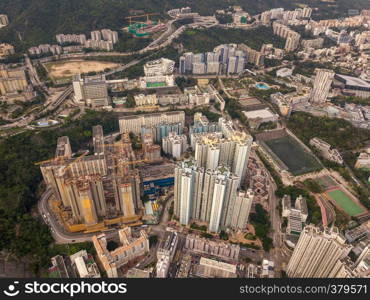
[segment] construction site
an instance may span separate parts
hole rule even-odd
[[[147,13],[147,14],[131,16],[125,18],[129,21],[129,26],[122,29],[130,33],[135,37],[147,37],[157,32],[162,31],[166,28],[166,24],[161,22],[160,20],[158,21],[153,21],[148,17],[155,15],[159,15],[155,13]],[[133,19],[142,19],[146,17],[146,21],[139,21],[133,22]]]
[[[138,167],[161,162],[160,145],[153,145],[153,138],[146,134],[141,140],[132,141],[128,133],[124,133],[115,138],[111,136],[104,137],[102,126],[98,125],[93,127],[92,133],[93,155],[88,155],[90,151],[86,150],[78,156],[73,155],[69,138],[65,136],[58,138],[55,157],[48,160],[36,163],[40,168],[47,187],[52,191],[53,195],[49,200],[48,205],[64,227],[70,232],[82,232],[86,233],[106,230],[112,227],[123,226],[134,226],[141,225],[141,219],[144,213],[144,206],[141,199],[142,193],[140,174]],[[137,150],[133,150],[133,142]]]

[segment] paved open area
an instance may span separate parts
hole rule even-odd
[[[283,136],[283,137],[264,141],[271,150],[287,167],[291,173],[295,176],[311,172],[320,168],[321,166],[314,156],[309,153],[302,148],[292,137],[288,136]]]
[[[76,74],[83,73],[95,72],[99,72],[103,71],[107,69],[111,69],[119,66],[119,64],[115,63],[99,61],[75,60],[69,61],[62,61],[46,63],[45,66],[49,73],[49,75],[53,80],[70,79]]]

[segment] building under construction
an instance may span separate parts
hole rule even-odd
[[[48,187],[52,189],[55,199],[53,207],[60,215],[67,228],[71,231],[81,231],[90,232],[104,229],[113,224],[126,224],[136,222],[140,219],[141,211],[143,207],[140,197],[140,177],[136,166],[142,164],[144,160],[138,160],[132,148],[131,141],[127,133],[122,134],[120,140],[115,142],[112,137],[104,138],[102,126],[93,126],[93,139],[94,155],[87,155],[88,151],[77,157],[73,157],[69,138],[65,136],[58,139],[55,158],[39,163],[45,181]]]

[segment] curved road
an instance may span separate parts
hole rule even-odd
[[[50,228],[53,237],[56,243],[62,243],[60,244],[67,243],[82,242],[91,241],[91,237],[95,235],[94,233],[83,234],[79,233],[71,233],[66,231],[61,224],[58,223],[58,219],[48,205],[48,201],[53,195],[52,190],[48,188],[44,193],[38,203],[38,209],[40,214],[43,218],[45,222]]]

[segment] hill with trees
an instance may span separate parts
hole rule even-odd
[[[33,267],[33,271],[37,272],[42,268],[48,266],[50,256],[54,254],[55,249],[49,246],[53,240],[47,226],[36,216],[35,205],[40,197],[42,177],[39,166],[34,165],[35,162],[48,159],[54,154],[57,138],[64,135],[69,136],[73,149],[77,150],[82,147],[86,148],[91,140],[91,135],[92,126],[102,124],[106,133],[118,130],[117,116],[111,113],[88,111],[86,115],[81,119],[72,123],[68,123],[59,128],[42,131],[36,133],[29,131],[0,140],[0,233],[0,251],[5,250],[11,255],[19,258],[26,257]]]
[[[329,18],[348,15],[348,9],[357,9],[370,8],[369,0],[339,0],[329,3],[318,0],[234,0],[230,1],[218,0],[204,0],[200,1],[194,0],[0,0],[0,12],[8,15],[11,23],[0,31],[0,41],[9,42],[16,46],[17,51],[23,51],[29,47],[43,43],[50,43],[55,42],[55,35],[59,33],[86,33],[96,29],[108,28],[117,30],[127,24],[126,16],[148,12],[155,12],[160,14],[153,19],[167,18],[165,12],[170,9],[188,6],[202,15],[213,15],[217,9],[224,9],[231,5],[240,5],[245,10],[252,14],[256,14],[268,9],[279,7],[283,7],[287,9],[295,9],[304,3],[320,9],[313,12],[313,18]]]

